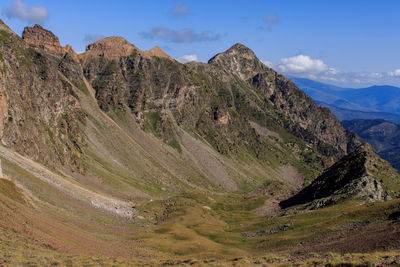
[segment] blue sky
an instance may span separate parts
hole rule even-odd
[[[39,23],[56,34],[60,39],[62,45],[70,44],[78,53],[84,51],[87,44],[104,36],[122,36],[142,50],[146,50],[158,45],[173,57],[182,61],[196,60],[205,62],[214,55],[227,49],[235,43],[240,42],[252,49],[261,60],[281,73],[310,78],[342,86],[360,87],[375,84],[387,84],[400,85],[400,1],[394,0],[325,1],[321,0],[263,0],[235,0],[171,1],[167,0],[129,1],[115,0],[111,1],[39,0],[2,0],[0,4],[0,16],[16,33],[21,34],[25,26]]]

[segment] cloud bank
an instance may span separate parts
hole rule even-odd
[[[315,59],[305,55],[301,54],[296,56],[285,58],[283,58],[276,62],[272,62],[268,60],[261,61],[267,66],[274,69],[282,74],[311,79],[319,81],[332,83],[341,86],[368,86],[378,84],[392,84],[400,87],[400,69],[385,73],[374,72],[368,73],[353,73],[343,72],[331,67],[320,59]]]
[[[86,44],[92,43],[104,38],[105,38],[105,36],[101,34],[86,34],[83,39],[83,42]]]
[[[22,0],[14,0],[10,6],[4,6],[1,13],[9,19],[15,18],[30,23],[42,23],[49,18],[49,13],[47,9],[43,6],[30,5],[26,3],[22,2]]]
[[[276,67],[280,71],[285,73],[298,74],[312,74],[325,72],[329,70],[328,66],[321,60],[317,59],[313,59],[308,56],[300,54],[296,56],[288,58],[284,58],[279,61]]]
[[[178,61],[182,63],[193,62],[193,61],[197,62],[198,60],[198,56],[194,54],[188,54],[190,55],[185,55],[177,58],[177,62]]]
[[[400,77],[400,69],[397,69],[392,72],[389,72],[388,75],[392,77]]]
[[[172,8],[172,14],[174,17],[181,18],[187,16],[189,12],[189,8],[188,6],[181,3],[181,2],[177,2]]]
[[[264,25],[260,27],[260,29],[268,31],[271,31],[273,25],[276,25],[280,23],[280,21],[278,17],[275,13],[271,13],[267,15],[263,18]]]
[[[192,29],[189,28],[180,30],[173,30],[168,28],[162,27],[156,27],[151,29],[151,30],[147,32],[143,32],[139,33],[143,38],[150,39],[157,39],[164,40],[168,42],[179,43],[190,43],[197,42],[216,41],[220,40],[221,36],[219,34],[215,34],[210,31],[205,31],[197,33]]]

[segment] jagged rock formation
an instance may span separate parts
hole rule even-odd
[[[52,32],[45,29],[39,25],[35,23],[34,27],[25,27],[24,32],[23,30],[22,38],[27,44],[33,48],[40,49],[44,50],[48,52],[56,55],[60,57],[64,55],[63,49],[60,44],[58,37],[53,34]]]
[[[363,142],[367,142],[371,144],[377,152],[379,156],[391,163],[392,166],[400,172],[400,125],[394,123],[379,119],[375,120],[357,119],[355,120],[350,120],[341,122],[345,128],[352,131],[356,132],[360,137]]]
[[[325,171],[308,186],[303,189],[299,193],[287,200],[283,201],[280,205],[284,208],[307,203],[308,208],[313,209],[335,204],[341,201],[352,199],[361,199],[365,201],[381,201],[390,199],[398,195],[400,187],[400,175],[391,167],[389,163],[379,157],[370,144],[364,143],[351,153],[343,158]]]

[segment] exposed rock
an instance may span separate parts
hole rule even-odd
[[[25,28],[24,35],[24,42],[19,36],[8,34],[6,42],[0,42],[0,91],[1,95],[0,102],[0,121],[3,125],[1,140],[4,145],[12,148],[19,153],[52,168],[66,166],[76,169],[81,169],[82,163],[78,160],[81,156],[85,141],[78,123],[84,123],[85,115],[81,108],[79,101],[73,91],[73,85],[70,81],[74,82],[83,79],[81,66],[67,53],[65,57],[60,57],[64,54],[56,36],[38,25],[32,28]],[[27,43],[34,48],[35,49],[27,49]],[[77,82],[75,87],[80,87]]]
[[[125,39],[121,37],[108,37],[100,40],[87,46],[86,52],[80,55],[81,58],[85,60],[89,58],[103,57],[109,60],[118,60],[122,57],[126,57],[137,54],[142,56],[144,58],[158,57],[173,60],[172,58],[157,46],[147,51],[143,51],[139,49]]]
[[[140,52],[144,55],[143,56],[151,57],[154,56],[162,58],[166,58],[172,60],[173,60],[170,56],[163,51],[160,47],[156,46],[155,47],[147,51],[142,51]]]
[[[131,55],[135,51],[139,51],[139,49],[125,39],[121,37],[107,37],[89,45],[86,48],[86,52],[80,56],[84,59],[94,57],[102,57],[109,60],[117,60],[121,57],[126,57]]]
[[[370,143],[381,157],[386,160],[390,162],[394,168],[400,171],[400,125],[394,123],[379,119],[375,120],[358,119],[354,120],[342,121],[343,126],[347,129],[355,132],[359,135],[362,141]]]
[[[310,143],[323,154],[332,156],[331,162],[336,160],[348,153],[361,144],[357,136],[350,132],[345,130],[333,114],[326,108],[321,107],[317,105],[303,92],[296,87],[294,83],[261,63],[250,49],[241,44],[236,44],[222,53],[218,54],[209,60],[209,64],[216,66],[221,69],[228,70],[234,73],[242,79],[246,80],[274,105],[276,109],[287,116],[291,123],[286,123],[282,120],[282,125],[293,134]]]
[[[308,186],[292,197],[280,203],[281,207],[285,208],[296,205],[308,203],[307,207],[311,209],[318,208],[337,203],[344,200],[353,199],[361,199],[365,201],[380,201],[392,199],[400,188],[400,175],[391,167],[389,163],[378,157],[370,144],[366,143],[358,147],[355,151],[344,157],[324,172]]]
[[[79,62],[79,58],[78,55],[73,49],[70,45],[66,45],[63,49],[64,53],[68,53],[74,60],[74,61]]]
[[[25,27],[22,36],[23,40],[31,47],[37,49],[41,49],[48,52],[61,57],[65,54],[60,44],[58,37],[54,35],[51,31],[45,29],[39,25],[35,23],[34,27]]]

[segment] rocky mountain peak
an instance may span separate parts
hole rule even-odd
[[[243,56],[246,56],[250,58],[256,58],[256,57],[254,53],[251,49],[240,43],[236,43],[225,52],[226,53],[230,53],[235,54],[235,53],[239,54]]]
[[[284,208],[307,203],[307,207],[313,209],[322,207],[350,199],[361,199],[365,201],[378,201],[387,200],[397,195],[400,191],[400,175],[391,167],[389,163],[378,156],[372,146],[368,143],[364,143],[358,147],[351,153],[345,156],[332,166],[326,170],[316,179],[311,184],[289,199],[280,203]]]
[[[135,50],[138,51],[140,50],[134,46],[134,45],[128,42],[125,38],[119,37],[108,37],[100,40],[87,46],[86,51],[83,55],[85,57],[96,57],[100,56],[106,58],[110,60],[115,60],[121,58],[119,57],[127,56],[131,55]]]
[[[159,47],[157,46],[156,46],[151,49],[147,51],[143,52],[144,53],[149,55],[150,56],[154,56],[163,58],[172,59],[172,58]]]
[[[260,72],[263,68],[262,64],[251,49],[239,43],[237,43],[230,48],[224,52],[218,54],[209,60],[209,64],[215,65],[233,72],[243,79],[246,80],[253,77],[256,73]]]
[[[39,24],[35,24],[34,27],[25,27],[22,36],[23,40],[30,46],[35,49],[41,49],[48,52],[61,57],[64,53],[59,41],[58,37],[54,35],[51,31],[45,29],[41,26]]]

